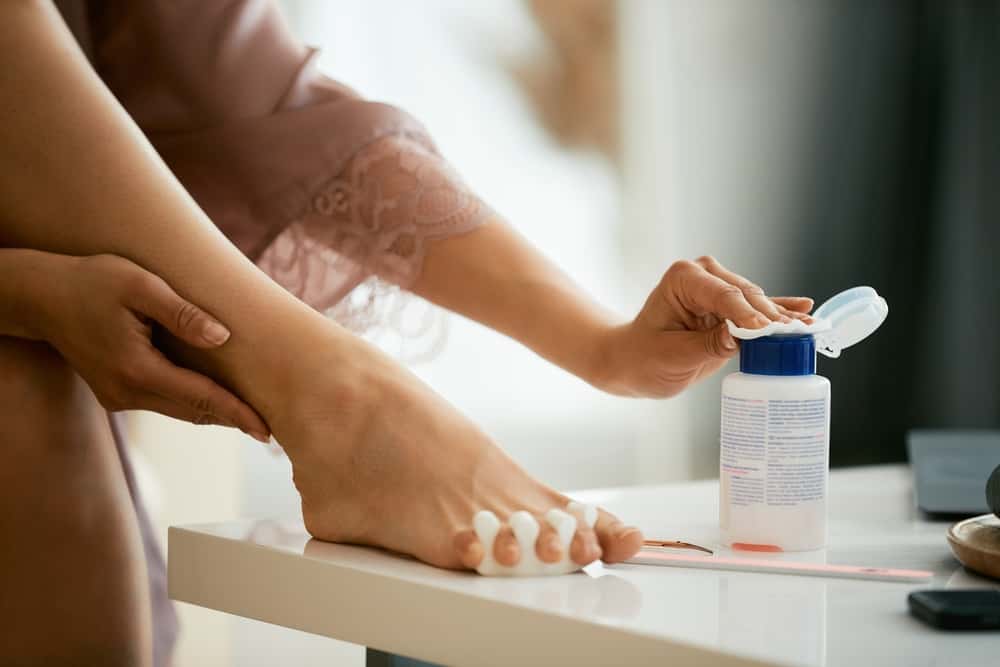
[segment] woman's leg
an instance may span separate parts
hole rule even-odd
[[[106,415],[86,385],[47,345],[0,336],[0,430],[4,435],[0,468],[0,529],[5,545],[0,551],[0,661],[3,665],[149,665],[151,660],[150,606],[143,554],[134,513]]]
[[[86,62],[48,3],[3,3],[0,12],[0,59],[19,64],[0,73],[0,99],[18,101],[0,109],[0,244],[74,254],[114,253],[128,258],[166,280],[179,293],[214,315],[233,331],[231,339],[219,350],[197,355],[200,366],[236,391],[260,412],[290,455],[308,529],[317,537],[374,544],[410,553],[428,562],[448,567],[475,566],[482,550],[467,528],[476,509],[492,509],[503,518],[519,508],[540,514],[565,502],[556,493],[532,479],[473,426],[408,372],[289,295],[239,253],[196,206]],[[615,561],[635,551],[642,536],[603,514],[596,531],[580,528],[571,549],[575,560],[586,563],[602,554]],[[511,564],[520,556],[508,527],[495,542],[498,561]],[[537,548],[544,559],[554,559],[551,531],[543,530]]]

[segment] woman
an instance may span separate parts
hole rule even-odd
[[[360,282],[373,274],[518,339],[551,361],[610,393],[668,397],[718,368],[737,350],[721,319],[749,326],[806,315],[809,299],[768,299],[756,286],[709,258],[673,264],[634,321],[620,323],[578,291],[569,280],[499,220],[448,168],[419,124],[400,110],[366,101],[312,69],[315,53],[298,44],[267,2],[60,2],[67,26],[50,2],[24,0],[0,4],[0,100],[0,247],[19,250],[44,278],[10,288],[31,306],[16,310],[4,332],[31,332],[46,344],[0,338],[4,377],[5,425],[14,435],[0,507],[37,503],[42,514],[5,513],[2,527],[35,549],[4,549],[6,587],[1,643],[9,658],[146,664],[152,635],[158,664],[168,657],[171,628],[167,606],[151,622],[137,527],[107,418],[95,394],[115,394],[105,408],[147,407],[197,420],[230,422],[258,435],[273,431],[291,460],[307,529],[319,539],[368,544],[403,552],[440,567],[475,568],[484,552],[469,524],[476,510],[491,509],[503,518],[522,508],[538,516],[568,500],[526,474],[480,431],[393,361],[300,301],[258,269],[254,262],[317,310],[332,307]],[[223,323],[231,335],[217,347],[165,341],[176,357],[231,390],[253,409],[207,380],[173,387],[173,398],[153,404],[146,396],[169,369],[149,344],[148,320],[159,315],[133,306],[170,288]],[[569,554],[575,562],[621,561],[639,550],[642,534],[602,510],[594,530],[578,527]],[[131,311],[133,352],[117,375],[100,365],[115,349],[113,338],[90,335],[102,316],[79,316],[79,303],[103,304],[100,312]],[[512,565],[521,557],[509,527],[504,525],[493,546],[497,561]],[[553,531],[543,528],[535,547],[540,558],[551,562],[563,556]],[[209,396],[193,416],[173,407],[180,395]],[[124,273],[134,277],[132,291],[116,292]],[[65,568],[57,554],[72,549],[73,568]],[[151,577],[160,566],[147,546]],[[153,603],[163,597],[154,580]]]

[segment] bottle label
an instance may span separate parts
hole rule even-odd
[[[735,507],[794,507],[825,499],[827,472],[827,403],[825,399],[773,400],[742,398],[724,395],[722,407],[721,451],[721,476],[728,503]]]

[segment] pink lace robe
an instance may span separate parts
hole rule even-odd
[[[362,328],[355,312],[337,306],[352,289],[373,275],[405,288],[418,276],[427,241],[469,230],[484,220],[489,212],[442,160],[422,125],[398,108],[365,100],[315,69],[318,52],[296,42],[275,6],[266,0],[83,1],[60,3],[99,75],[150,139],[167,164],[212,219],[237,246],[290,291],[320,310],[330,310],[349,327]]]
[[[275,6],[266,0],[62,0],[55,3],[99,75],[148,137],[169,167],[228,238],[292,293],[358,331],[371,323],[374,289],[362,300],[344,298],[364,281],[380,279],[406,288],[417,277],[428,241],[469,230],[484,221],[489,212],[443,162],[422,125],[397,108],[368,101],[315,70],[317,52],[296,41]],[[134,486],[126,451],[116,428],[116,438],[144,538],[154,610],[154,647],[157,666],[168,664],[177,622],[166,598],[163,560]]]

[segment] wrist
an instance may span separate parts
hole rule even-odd
[[[619,361],[622,346],[627,343],[623,339],[626,335],[630,324],[608,324],[596,330],[592,335],[592,351],[589,356],[590,362],[585,370],[586,374],[579,376],[596,388],[609,393],[616,394],[621,393],[618,387],[620,383],[620,369],[621,365]]]

